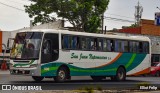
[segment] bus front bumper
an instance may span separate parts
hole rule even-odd
[[[15,68],[17,69],[10,69],[10,74],[13,75],[22,75],[35,76],[39,76],[36,69],[19,69]]]

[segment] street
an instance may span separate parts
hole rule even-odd
[[[5,74],[0,74],[0,84],[5,85],[3,84],[7,85],[24,86],[41,86],[42,90],[75,90],[84,88],[89,87],[91,87],[95,89],[97,88],[106,89],[139,89],[139,87],[138,86],[143,83],[146,84],[146,83],[150,86],[154,86],[158,88],[156,89],[160,89],[160,78],[158,77],[127,77],[127,80],[122,82],[111,81],[110,78],[107,77],[106,80],[101,81],[97,82],[93,81],[90,77],[86,76],[80,77],[76,76],[72,77],[72,79],[71,81],[67,81],[63,83],[58,83],[54,82],[53,78],[45,78],[42,82],[38,83],[33,80],[30,76],[15,75]]]

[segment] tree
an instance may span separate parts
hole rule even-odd
[[[128,27],[139,27],[139,25],[135,23],[134,24],[130,24],[132,25]]]
[[[31,0],[31,1],[35,2],[28,6],[25,6],[25,10],[29,15],[29,17],[34,18],[33,26],[34,25],[37,23],[45,23],[56,20],[55,19],[55,18],[50,16],[50,14],[55,13],[59,16],[57,17],[61,17],[68,20],[73,26],[77,31],[84,31],[93,33],[98,32],[97,28],[101,26],[101,17],[106,10],[109,3],[109,0]]]

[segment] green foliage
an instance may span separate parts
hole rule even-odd
[[[138,27],[138,24],[134,23],[136,24],[131,24],[130,28],[131,27]]]
[[[25,10],[29,15],[29,17],[34,18],[34,23],[33,21],[34,26],[36,23],[46,23],[52,21],[56,20],[55,19],[54,17],[50,17],[50,14],[55,13],[59,16],[57,17],[61,17],[68,20],[73,26],[74,27],[75,27],[77,31],[84,31],[94,33],[98,32],[97,28],[101,26],[101,17],[102,15],[106,10],[109,3],[109,0],[30,0],[34,2],[29,6],[25,6]]]
[[[87,91],[87,93],[94,93],[94,89],[91,87],[86,87],[83,89]]]
[[[102,91],[103,91],[103,90],[101,86],[97,86],[97,90]]]

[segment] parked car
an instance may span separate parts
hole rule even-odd
[[[151,69],[150,75],[159,77],[160,75],[160,62],[153,62],[153,66],[152,64]]]

